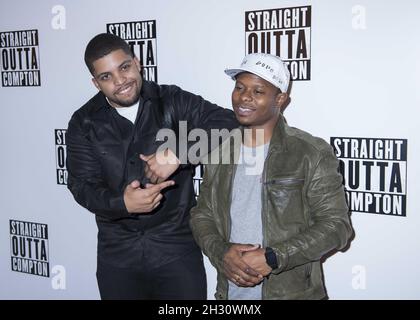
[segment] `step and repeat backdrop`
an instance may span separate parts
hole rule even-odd
[[[412,0],[392,1],[370,0],[304,0],[263,0],[199,1],[189,0],[121,1],[18,0],[0,2],[0,96],[1,106],[0,129],[1,152],[0,163],[0,299],[99,299],[96,281],[96,227],[93,214],[78,205],[67,189],[66,152],[66,127],[72,113],[97,92],[83,60],[85,46],[95,34],[106,32],[118,35],[127,41],[144,65],[144,78],[163,84],[174,84],[227,108],[231,107],[230,96],[234,83],[223,72],[224,68],[238,65],[246,53],[265,52],[281,56],[287,64],[294,79],[290,104],[285,112],[288,123],[329,141],[339,159],[355,233],[353,241],[345,251],[326,257],[323,266],[327,291],[331,299],[420,299],[420,184],[420,137],[419,133],[420,79],[420,43],[415,39],[420,30],[420,2]],[[206,259],[209,300],[214,298],[216,271]],[[198,194],[203,167],[197,167],[195,186]]]

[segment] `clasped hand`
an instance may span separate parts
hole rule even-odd
[[[272,269],[267,265],[265,257],[265,250],[258,245],[240,244],[233,244],[226,253],[223,259],[224,272],[227,278],[238,286],[245,287],[251,287],[260,283],[264,277],[271,273]]]

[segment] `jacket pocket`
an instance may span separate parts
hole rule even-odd
[[[266,205],[268,220],[275,225],[280,226],[276,229],[282,229],[284,234],[280,237],[291,237],[306,226],[304,214],[303,194],[304,180],[303,178],[278,178],[276,177],[264,183],[267,191],[267,200]],[[279,240],[280,235],[275,233],[275,229],[273,226],[273,235]]]
[[[312,263],[310,262],[305,265],[305,273],[306,287],[309,288],[312,286],[311,280],[312,268]]]
[[[281,187],[290,188],[297,188],[302,187],[304,183],[304,179],[302,178],[279,178],[275,179],[271,179],[265,182],[264,183],[264,184],[269,185],[273,185]]]
[[[285,296],[293,295],[297,293],[302,293],[312,287],[311,279],[312,267],[310,262],[305,264],[297,266],[294,268],[284,272],[280,274],[276,282],[281,282],[281,284],[279,283],[284,289]]]

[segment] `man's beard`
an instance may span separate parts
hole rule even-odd
[[[114,97],[112,98],[108,98],[110,101],[122,107],[129,107],[133,105],[137,102],[139,101],[140,95],[140,89],[138,89],[135,95],[131,99],[127,100],[115,99]]]

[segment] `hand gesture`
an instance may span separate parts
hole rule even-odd
[[[167,149],[150,155],[146,155],[140,154],[140,159],[145,161],[145,175],[149,179],[151,183],[159,183],[164,181],[177,170],[180,164],[179,160],[176,156],[170,149]]]
[[[162,190],[170,186],[174,185],[174,181],[170,180],[157,184],[146,184],[145,188],[141,188],[139,181],[135,180],[128,185],[127,186],[124,192],[124,202],[128,212],[137,214],[142,213],[148,213],[152,211],[158,207],[163,196],[161,193]]]

